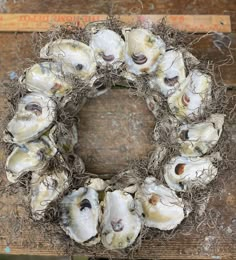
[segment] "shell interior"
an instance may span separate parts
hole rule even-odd
[[[127,70],[137,75],[154,72],[156,69],[160,61],[162,56],[165,52],[165,44],[163,40],[158,36],[154,36],[150,31],[143,29],[134,29],[133,30],[127,29],[123,29],[123,33],[125,37],[125,59],[127,66]]]
[[[164,96],[168,96],[174,93],[175,91],[179,86],[185,79],[186,77],[184,61],[182,54],[180,51],[172,50],[168,50],[170,51],[166,51],[161,60],[156,72],[156,76],[151,79],[150,84],[150,88],[155,89],[161,92]]]
[[[207,153],[211,148],[215,146],[219,139],[221,135],[224,121],[224,114],[214,114],[205,121],[201,123],[198,123],[180,126],[178,130],[178,141],[180,144],[180,151],[181,155],[186,156],[192,157],[197,156],[201,156]]]
[[[164,171],[165,171],[164,176],[165,180],[170,188],[177,191],[185,191],[193,186],[204,186],[211,182],[215,178],[217,174],[217,169],[212,163],[209,157],[202,157],[204,158],[196,157],[191,158],[180,156],[172,158],[170,162],[166,164]]]
[[[48,206],[51,202],[58,198],[59,195],[65,191],[66,187],[67,189],[69,184],[68,181],[68,177],[66,173],[62,170],[58,170],[55,172],[51,173],[47,172],[43,175],[38,174],[37,172],[33,172],[32,174],[31,185],[31,208],[32,214],[34,219],[38,220],[42,218],[43,217]]]
[[[110,63],[117,68],[120,64],[121,65],[124,60],[124,42],[123,40],[118,34],[111,30],[105,29],[103,29],[92,35],[90,42],[90,47],[92,47],[95,53],[96,60],[103,65]]]
[[[120,190],[116,190],[112,192],[106,192],[104,203],[104,213],[102,222],[101,227],[102,230],[101,239],[104,246],[109,249],[120,249],[125,248],[129,246],[134,243],[140,232],[141,228],[141,220],[135,211],[135,205],[134,200],[131,195]]]
[[[10,142],[21,144],[25,143],[31,140],[35,139],[48,129],[52,124],[55,118],[56,114],[56,105],[54,101],[48,97],[42,94],[38,93],[30,93],[23,97],[19,102],[17,110],[12,120],[8,123],[6,135],[7,135],[6,139]]]
[[[186,117],[193,119],[201,114],[204,110],[206,103],[210,104],[211,96],[211,77],[206,74],[204,74],[197,70],[193,70],[188,76],[182,83],[178,89],[168,98],[168,103],[170,108],[177,118],[182,119]]]
[[[34,92],[38,92],[50,97],[54,96],[58,98],[61,98],[69,94],[72,90],[72,85],[65,78],[63,74],[63,69],[61,63],[47,62],[43,62],[35,65],[30,68],[26,70],[24,76],[20,78],[20,82],[25,84],[28,90]]]
[[[185,217],[184,209],[184,205],[181,198],[177,197],[174,191],[162,185],[158,185],[154,177],[147,177],[141,187],[135,195],[136,201],[140,210],[144,215],[144,222],[147,227],[152,227],[157,228],[161,230],[170,230],[175,228]]]
[[[89,188],[91,188],[97,191],[97,192],[102,191],[103,191],[107,188],[108,184],[103,179],[97,178],[91,178],[89,179],[85,182],[85,186]]]
[[[41,49],[40,53],[40,57],[46,59],[51,59],[57,62],[62,62],[63,68],[63,72],[66,74],[70,73],[75,75],[84,80],[88,80],[95,74],[96,70],[96,63],[94,55],[93,49],[87,45],[81,42],[75,40],[69,39],[59,39],[55,41],[47,44]]]
[[[49,141],[47,142],[45,138],[44,140],[38,140],[31,142],[19,147],[15,147],[12,152],[7,159],[6,164],[6,171],[7,177],[9,181],[14,183],[24,174],[30,171],[39,171],[43,169],[47,164],[48,160],[54,156],[57,151],[55,147],[51,145]]]
[[[65,197],[64,198],[61,203],[62,215],[61,226],[64,231],[74,240],[79,243],[85,243],[88,245],[96,244],[99,240],[98,233],[98,226],[101,212],[100,211],[100,207],[98,197],[98,193],[91,188],[86,188],[82,187],[77,190],[75,190],[70,194]]]

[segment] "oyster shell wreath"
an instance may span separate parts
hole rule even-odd
[[[127,27],[122,25],[120,31],[115,31],[107,27],[105,22],[89,24],[84,30],[89,38],[87,42],[76,40],[72,30],[71,37],[54,39],[46,44],[40,51],[41,62],[33,65],[18,79],[26,94],[20,99],[15,114],[6,127],[4,141],[15,145],[6,162],[6,173],[8,181],[16,184],[24,175],[30,175],[30,205],[32,216],[36,221],[43,220],[51,202],[59,199],[57,206],[60,210],[60,226],[70,238],[81,244],[92,245],[101,242],[108,249],[121,249],[131,246],[136,240],[144,226],[161,230],[173,230],[191,213],[191,209],[180,194],[197,187],[205,188],[217,175],[218,170],[214,162],[216,156],[211,154],[212,149],[217,143],[221,135],[224,122],[224,115],[219,113],[209,114],[205,113],[212,103],[212,92],[213,80],[210,74],[198,68],[199,61],[185,49],[167,45],[165,41],[150,28],[142,28],[142,26]],[[164,160],[164,179],[162,183],[154,176],[141,176],[141,182],[137,180],[132,169],[121,174],[126,180],[125,184],[119,186],[119,177],[116,181],[97,178],[89,178],[80,185],[71,189],[71,172],[79,178],[85,170],[82,160],[79,159],[80,170],[72,171],[67,159],[77,143],[77,127],[75,123],[67,132],[58,136],[58,114],[70,104],[77,109],[84,103],[84,99],[101,95],[118,82],[124,82],[123,86],[136,88],[140,79],[149,78],[145,83],[149,94],[146,98],[148,108],[157,117],[162,108],[163,99],[169,112],[168,116],[157,123],[154,132],[154,137],[157,147],[148,164],[157,169]],[[169,146],[161,144],[159,128],[166,126],[171,129],[169,139],[179,147],[178,155],[165,161]],[[49,168],[50,161],[55,157],[59,158],[56,166]],[[195,66],[191,70],[187,69],[186,64],[190,60]],[[110,84],[104,84],[107,77],[111,79]],[[108,74],[104,75],[98,72],[103,70]],[[78,90],[85,89],[82,96]]]

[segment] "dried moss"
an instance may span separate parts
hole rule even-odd
[[[171,231],[161,231],[144,227],[136,243],[132,247],[117,253],[132,258],[134,252],[140,248],[142,241],[152,241],[153,238],[157,238],[164,244],[178,234],[190,235],[194,232],[199,232],[206,227],[217,230],[217,221],[220,217],[216,210],[208,207],[208,202],[213,197],[221,196],[219,189],[223,183],[229,180],[229,174],[225,174],[233,169],[235,162],[235,158],[231,158],[232,150],[230,132],[228,128],[235,115],[235,108],[229,105],[235,97],[227,97],[227,90],[219,74],[222,66],[231,62],[233,57],[229,45],[225,46],[229,54],[227,59],[218,64],[214,64],[206,60],[201,60],[197,63],[195,58],[188,55],[195,43],[203,37],[179,31],[169,26],[164,21],[154,24],[149,28],[155,35],[159,35],[165,42],[168,48],[175,48],[185,52],[184,57],[187,72],[196,69],[208,74],[213,80],[211,105],[207,104],[203,115],[194,122],[205,120],[213,113],[226,113],[226,121],[223,133],[218,143],[209,153],[220,152],[222,160],[217,162],[218,176],[212,183],[205,187],[194,186],[185,193],[178,193],[192,211],[188,218],[178,227]],[[156,146],[166,146],[167,152],[156,168],[152,162],[152,154],[148,155],[146,160],[131,162],[129,176],[122,174],[115,176],[110,180],[114,188],[124,188],[128,178],[134,178],[136,183],[141,184],[147,176],[155,176],[160,184],[165,184],[164,177],[164,165],[174,156],[178,155],[179,145],[170,137],[173,130],[181,122],[173,123],[173,116],[170,111],[166,100],[160,93],[154,93],[158,96],[159,108],[155,114],[157,122],[154,132]],[[87,173],[81,160],[77,154],[76,149],[69,153],[60,152],[64,161],[64,166],[68,173],[70,186],[58,199],[50,204],[46,212],[43,223],[31,221],[31,225],[38,227],[47,238],[51,238],[52,246],[54,246],[53,239],[56,235],[63,243],[65,252],[72,255],[78,249],[92,255],[96,253],[96,249],[102,250],[99,245],[89,249],[77,244],[66,236],[59,226],[61,212],[58,206],[63,196],[80,187],[88,177],[93,177],[97,175]],[[56,136],[59,138],[70,131],[72,125],[79,122],[78,113],[87,98],[95,97],[97,93],[92,91],[91,86],[77,78],[70,76],[69,80],[73,83],[73,90],[70,102],[64,107],[58,103],[57,117],[55,121],[57,128]],[[117,69],[111,66],[102,66],[98,65],[96,76],[99,80],[99,85],[109,89],[118,84],[125,85],[129,90],[131,95],[136,95],[145,99],[154,95],[148,86],[150,75],[137,76],[133,82],[125,79],[122,75],[126,68],[124,64]],[[61,26],[54,27],[46,33],[39,33],[33,34],[32,45],[35,55],[35,60],[28,60],[24,63],[31,64],[39,62],[39,50],[48,42],[64,38],[78,40],[88,44],[90,35],[89,30],[90,25],[83,29],[77,27],[72,24],[66,24]],[[20,98],[29,91],[15,80],[2,83],[3,95],[9,100],[9,109],[3,127],[4,129],[7,123],[14,113]],[[10,195],[22,193],[29,196],[30,188],[30,174],[22,177],[17,184],[10,184],[0,183],[0,194]],[[122,29],[123,25],[116,17],[109,17],[106,21],[97,24],[97,28],[104,27],[111,29],[122,36]],[[48,169],[52,170],[60,165],[61,161],[57,156],[49,161]],[[7,156],[12,149],[12,145],[6,145],[2,143],[1,145],[6,151]],[[29,205],[25,209],[31,217]],[[134,28],[143,25],[135,23]],[[18,223],[19,230],[24,223]],[[23,73],[22,67],[19,71]]]

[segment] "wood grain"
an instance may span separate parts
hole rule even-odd
[[[151,242],[144,240],[140,249],[132,256],[137,259],[169,259],[176,260],[187,259],[191,260],[222,259],[231,260],[236,259],[235,225],[236,199],[236,182],[234,172],[225,172],[230,177],[227,182],[222,182],[222,189],[219,189],[219,196],[211,199],[209,205],[213,212],[219,212],[218,236],[214,233],[210,226],[199,228],[199,232],[183,235],[179,233],[166,244],[158,237],[154,237]],[[28,204],[28,197],[24,191],[20,189],[19,193],[8,196],[1,195],[0,200],[0,254],[4,252],[8,245],[11,254],[54,255],[63,255],[69,253],[65,249],[66,239],[55,233],[51,238],[38,226],[30,220],[24,206]],[[167,0],[151,0],[141,1],[129,0],[125,1],[117,0],[113,2],[113,13],[118,14],[208,14],[230,14],[231,18],[233,34],[225,35],[230,38],[232,47],[236,48],[236,14],[235,1],[227,1],[213,0],[209,1],[201,0],[192,1],[188,0],[171,1]],[[85,1],[71,0],[66,1],[58,0],[8,0],[4,11],[11,13],[85,13],[90,14],[111,12],[111,1],[105,0],[96,1],[90,0]],[[2,81],[9,78],[9,73],[22,66],[22,59],[34,57],[30,47],[31,43],[31,34],[0,33],[0,76]],[[101,134],[110,130],[106,128],[101,130],[104,125],[112,124],[112,119],[106,114],[105,110],[112,111],[110,100],[113,96],[112,92],[103,97],[100,106],[98,98],[96,112],[92,100],[81,113],[81,121],[87,119],[88,134],[85,129],[81,129],[85,138],[89,138],[89,134],[96,130],[92,128],[92,121],[104,114],[106,122],[98,127],[97,123],[102,121],[97,121],[95,126]],[[220,51],[213,35],[203,39],[195,45],[193,50],[198,58],[207,54],[207,59],[218,62],[227,55],[223,47]],[[123,110],[122,106],[131,109],[130,98],[123,91],[119,95],[119,102],[114,104],[114,108],[122,107],[116,114],[116,121],[127,126],[127,118],[119,118]],[[107,252],[100,245],[93,248],[97,253],[90,253],[87,248],[81,247],[72,252],[75,254],[99,256],[112,256],[116,259],[122,258],[120,254]],[[222,68],[222,76],[227,86],[236,86],[236,64]],[[137,115],[137,119],[147,125],[144,133],[152,132],[152,120],[146,120],[145,115],[149,118],[150,114],[147,110],[142,110],[144,114]],[[7,111],[6,99],[0,95],[0,122],[1,124]],[[236,121],[230,127],[232,134],[232,147],[236,147]],[[0,181],[2,187],[7,184],[4,170],[1,166]],[[1,163],[3,167],[5,161],[4,152],[1,150]],[[142,101],[138,101],[138,109],[144,109]],[[142,139],[147,146],[147,134],[144,134]],[[81,139],[81,147],[86,147],[85,140]],[[235,91],[230,91],[229,96],[235,95]],[[122,168],[127,162],[123,157]],[[236,150],[230,156],[235,159]],[[115,149],[119,150],[119,145],[115,145]],[[134,142],[134,149],[139,149]],[[107,142],[104,137],[103,146]],[[138,132],[136,138],[141,138]],[[121,160],[124,153],[120,153]],[[128,259],[125,255],[122,259]],[[123,138],[119,133],[119,138]],[[110,172],[110,167],[106,172]],[[213,219],[217,218],[214,214]],[[235,56],[235,49],[233,55]]]
[[[83,27],[87,24],[91,22],[107,19],[107,15],[99,14],[86,15],[80,14],[42,14],[0,14],[0,31],[5,32],[41,32],[49,30],[52,25],[58,25],[63,24],[67,22],[72,23],[79,27]],[[210,31],[224,32],[228,33],[232,31],[231,30],[230,16],[226,15],[120,15],[119,19],[127,24],[134,24],[139,21],[143,23],[146,22],[156,22],[161,20],[165,17],[167,24],[168,24],[177,29],[185,31],[190,32],[206,33]]]
[[[86,165],[88,171],[99,174],[116,173],[126,169],[133,160],[138,160],[146,158],[154,148],[152,144],[152,131],[155,125],[155,118],[147,108],[145,100],[134,96],[130,96],[128,90],[123,89],[121,90],[110,90],[106,93],[98,98],[89,100],[82,109],[79,115],[80,120],[79,127],[79,138],[80,154]]]
[[[144,0],[146,1],[128,0],[124,1],[120,0],[113,1],[107,0],[93,1],[95,0],[87,0],[85,5],[85,1],[70,0],[66,1],[66,5],[63,0],[45,0],[41,1],[35,0],[8,0],[6,6],[6,11],[9,13],[51,13],[96,14],[106,13],[121,14],[177,14],[184,15],[195,14],[197,15],[202,14],[231,15],[232,29],[234,32],[236,28],[236,14],[235,1],[225,0],[226,1],[218,0],[211,1],[199,0],[194,1],[190,0],[180,0],[176,1],[164,0]]]

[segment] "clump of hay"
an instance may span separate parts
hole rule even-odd
[[[199,232],[200,228],[207,226],[217,230],[217,212],[207,206],[210,199],[216,196],[220,196],[219,189],[223,183],[229,178],[229,172],[233,169],[235,160],[229,157],[233,149],[230,144],[230,133],[228,129],[236,107],[228,106],[233,97],[227,95],[227,89],[223,83],[222,79],[217,76],[217,72],[222,64],[217,66],[204,60],[197,61],[190,53],[194,44],[197,40],[195,35],[179,31],[169,26],[164,20],[152,25],[150,29],[154,35],[159,35],[165,42],[168,48],[173,48],[183,51],[185,64],[187,72],[196,68],[211,76],[213,81],[212,90],[212,98],[211,105],[207,104],[204,114],[198,120],[203,120],[213,113],[226,113],[226,121],[223,133],[218,143],[209,153],[220,152],[222,160],[217,163],[218,177],[206,187],[193,187],[185,193],[179,193],[193,213],[176,229],[168,232],[144,227],[136,244],[121,252],[131,256],[136,249],[140,248],[141,240],[150,241],[155,237],[164,243],[179,233],[187,235],[193,232]],[[173,116],[170,111],[166,99],[160,94],[156,93],[159,105],[156,115],[157,124],[154,130],[154,137],[158,134],[158,141],[157,146],[165,146],[167,152],[156,168],[152,161],[152,155],[147,155],[146,160],[131,162],[128,175],[119,174],[111,179],[111,183],[115,189],[123,189],[129,179],[135,180],[135,183],[141,184],[147,176],[155,176],[160,184],[165,184],[163,173],[165,164],[174,156],[178,155],[179,146],[170,136],[175,126],[172,120]],[[84,248],[68,238],[58,226],[61,214],[58,204],[65,195],[82,186],[88,177],[93,177],[97,175],[87,173],[82,162],[75,149],[69,153],[60,150],[65,165],[60,164],[60,158],[57,156],[51,159],[47,169],[51,171],[60,165],[68,172],[70,187],[55,201],[50,204],[45,214],[44,224],[31,221],[32,225],[37,226],[48,237],[53,239],[54,234],[64,241],[65,251],[71,254],[75,253],[78,249],[83,252]],[[70,132],[72,126],[79,123],[78,112],[87,99],[93,97],[94,93],[90,86],[77,78],[70,76],[73,87],[71,100],[64,108],[59,102],[56,121],[57,129],[55,134],[57,138]],[[129,90],[130,95],[135,95],[145,99],[153,95],[153,91],[147,86],[151,75],[137,76],[134,82],[125,79],[121,76],[125,69],[125,64],[117,69],[111,66],[103,66],[98,65],[97,74],[98,80],[98,89],[110,89],[118,84],[126,86]],[[29,65],[41,61],[37,55],[42,47],[47,43],[61,38],[78,40],[88,44],[90,36],[88,32],[89,25],[84,29],[79,28],[71,24],[53,27],[49,32],[33,34],[32,45],[35,59],[25,62]],[[7,123],[14,113],[21,97],[25,95],[28,91],[16,80],[3,83],[2,87],[9,103],[9,109],[3,127],[4,129]],[[28,196],[30,192],[30,174],[22,177],[18,183],[13,185],[0,185],[0,194],[16,194],[20,192]],[[108,17],[108,19],[97,25],[113,30],[122,36],[122,23],[114,17]],[[92,248],[86,248],[86,254],[95,255],[99,245]],[[2,144],[7,156],[12,149],[13,145]],[[17,74],[23,74],[22,65]],[[27,205],[26,210],[30,216],[30,209]],[[135,24],[134,28],[141,26],[141,24]]]

